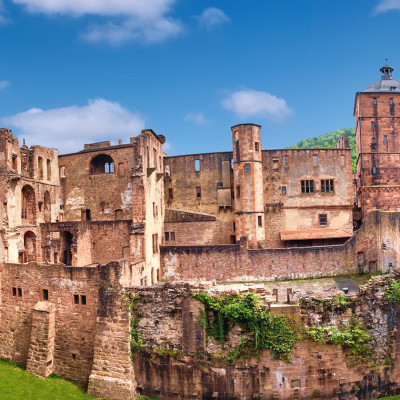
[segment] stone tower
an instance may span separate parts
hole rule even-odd
[[[381,75],[381,80],[369,86],[365,91],[356,93],[354,111],[356,121],[357,169],[357,205],[362,208],[363,220],[371,210],[400,210],[400,86],[400,82],[392,78],[393,68],[386,64],[380,69]]]
[[[262,159],[260,126],[253,124],[241,124],[232,127],[233,151],[233,166],[234,182],[235,204],[235,217],[236,239],[240,240],[241,237],[246,236],[248,240],[248,247],[254,249],[259,248],[265,240],[264,213],[264,199],[263,190]]]

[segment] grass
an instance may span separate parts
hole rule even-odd
[[[45,379],[37,377],[25,371],[23,367],[13,364],[8,361],[0,359],[0,400],[19,400],[23,399],[36,400],[87,400],[91,399],[96,400],[100,399],[86,394],[86,386],[78,382],[69,380],[53,375]],[[162,399],[143,397],[143,400],[160,400]]]

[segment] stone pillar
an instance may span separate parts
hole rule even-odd
[[[130,317],[125,300],[118,289],[102,285],[99,290],[99,307],[96,328],[96,333],[94,347],[94,357],[92,370],[89,378],[88,395],[114,400],[132,400],[137,398],[136,391],[136,383],[134,375],[133,364],[130,355]]]
[[[55,304],[44,301],[42,302],[38,302],[34,307],[32,313],[32,325],[31,338],[28,355],[27,366],[27,371],[37,376],[46,377],[53,373],[54,369],[54,352],[55,330]]]

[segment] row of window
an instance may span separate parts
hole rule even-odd
[[[73,304],[86,306],[87,304],[87,297],[86,295],[78,294],[74,294],[73,297]],[[22,298],[22,293],[23,295],[22,288],[20,287],[12,287],[11,293],[12,297]],[[49,293],[48,289],[42,289],[40,295],[41,302],[42,301],[49,301]]]
[[[394,103],[393,98],[390,98],[389,100],[389,104],[390,106],[394,106]],[[377,98],[373,98],[373,105],[376,106],[377,106]],[[396,87],[391,87],[391,90],[396,90]]]

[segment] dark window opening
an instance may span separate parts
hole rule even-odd
[[[375,138],[371,138],[371,142],[374,143],[375,143]]]
[[[90,209],[86,209],[85,211],[85,215],[86,221],[91,221],[91,211]]]
[[[240,189],[240,185],[237,185],[236,188],[236,196],[238,199],[241,195]]]
[[[74,296],[74,304],[78,305],[79,303],[79,296],[80,295],[76,294]]]
[[[327,224],[327,214],[319,214],[319,225],[322,226],[326,226]]]
[[[175,232],[170,232],[171,241],[175,241]]]
[[[198,186],[196,188],[196,198],[201,198],[201,188],[202,187]]]
[[[17,288],[18,293],[18,297],[22,297],[22,288]]]
[[[165,241],[169,241],[169,232],[165,232]]]
[[[63,263],[68,266],[71,266],[72,262],[72,246],[73,234],[68,231],[67,231],[63,233]]]
[[[376,147],[374,146],[375,145],[371,146],[371,151],[374,152],[376,151]]]
[[[48,289],[43,289],[42,292],[42,297],[43,301],[47,301],[49,300],[49,296]]]
[[[236,232],[236,225],[234,221],[233,224],[233,232]]]
[[[282,194],[285,195],[286,195],[287,191],[287,190],[286,186],[282,186]]]
[[[12,296],[16,297],[17,295],[17,288],[16,287],[12,287]]]
[[[109,156],[105,154],[101,154],[96,156],[91,160],[90,167],[90,174],[100,174],[107,173],[105,174],[114,173],[114,163],[113,159]]]
[[[324,193],[333,193],[334,191],[334,181],[333,179],[330,179],[326,180],[321,180],[321,192]]]
[[[258,152],[259,148],[259,143],[257,142],[255,142],[255,152]]]
[[[173,188],[168,188],[168,201],[172,201],[173,199]]]
[[[239,144],[239,140],[236,140],[235,143],[236,160],[238,162],[240,161],[240,157]]]
[[[258,226],[261,227],[262,227],[262,216],[258,216]]]
[[[85,305],[87,304],[86,295],[82,295],[80,296],[81,300],[81,305]]]
[[[314,180],[301,180],[301,193],[314,193]]]

